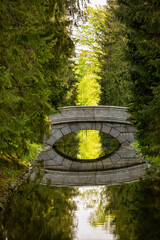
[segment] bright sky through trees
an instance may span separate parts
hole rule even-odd
[[[106,1],[108,0],[90,0],[91,4],[87,4],[89,5],[93,7],[93,8],[97,5],[106,5]]]

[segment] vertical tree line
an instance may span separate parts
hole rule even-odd
[[[137,138],[140,144],[141,150],[145,157],[152,156],[160,156],[160,79],[160,2],[157,0],[148,1],[150,0],[108,0],[107,5],[100,10],[92,11],[92,25],[97,37],[96,38],[97,45],[95,48],[96,56],[98,60],[99,68],[98,74],[101,78],[100,82],[101,88],[101,99],[100,104],[126,106],[128,106],[131,116],[131,120],[137,130]]]
[[[131,88],[131,95],[129,103],[129,110],[131,114],[131,119],[137,130],[137,136],[141,146],[143,155],[160,156],[160,81],[160,2],[157,0],[122,0],[117,0],[118,7],[113,9],[113,11],[117,17],[126,27],[125,32],[127,40],[127,47],[125,50],[125,56],[130,65],[129,69]]]
[[[71,36],[72,33],[71,26],[81,14],[80,4],[78,0],[54,0],[44,1],[8,0],[6,1],[2,0],[0,3],[0,94],[0,155],[3,156],[5,155],[14,157],[21,156],[28,148],[28,142],[43,142],[43,137],[48,125],[47,121],[47,117],[56,107],[72,102],[74,81],[73,64],[70,60],[74,53],[74,45]],[[85,0],[80,3],[85,4]]]

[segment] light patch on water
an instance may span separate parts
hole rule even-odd
[[[98,211],[99,207],[102,208],[106,206],[106,198],[103,198],[103,192],[105,188],[106,187],[80,187],[79,190],[80,194],[74,199],[76,203],[77,207],[77,211],[75,213],[77,229],[74,240],[116,240],[115,236],[111,233],[109,217],[107,220],[106,218],[105,224],[101,222],[96,222],[92,219]]]

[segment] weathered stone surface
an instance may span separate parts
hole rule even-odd
[[[75,123],[70,123],[69,125],[72,133],[73,132],[74,132],[79,130],[79,126]]]
[[[133,148],[129,148],[127,149],[123,147],[120,147],[119,151],[118,152],[119,156],[122,158],[132,158],[137,156],[137,151]]]
[[[122,144],[126,142],[127,142],[127,140],[126,136],[124,136],[121,132],[117,138],[118,141]]]
[[[56,131],[53,135],[53,137],[57,139],[57,140],[61,138],[63,136],[61,131],[60,130]]]
[[[63,185],[64,183],[64,179],[62,174],[56,174],[56,172],[53,176],[53,174],[46,173],[43,175],[43,179],[41,181],[42,184],[47,184],[47,182],[50,182],[51,185]]]
[[[93,162],[93,169],[98,170],[103,170],[104,168],[102,162],[103,161],[96,161],[98,162]]]
[[[116,127],[116,131],[117,130],[121,133],[123,133],[128,132],[128,128],[129,127],[125,126],[121,125],[123,126]]]
[[[70,169],[72,162],[72,161],[65,158],[64,159],[62,163],[62,165],[63,165],[65,169]]]
[[[38,160],[48,160],[52,158],[46,153],[48,152],[41,152],[38,156]]]
[[[102,123],[94,122],[92,124],[92,130],[94,130],[101,131],[102,125]]]
[[[102,130],[101,131],[105,133],[109,134],[111,130],[111,127],[108,126],[107,123],[103,123]]]
[[[131,125],[127,125],[128,132],[133,133],[137,132],[136,131],[136,129]]]
[[[131,182],[137,180],[141,177],[145,177],[145,172],[146,164],[143,164],[138,166],[125,168],[126,169],[118,169],[105,171],[85,172],[71,172],[55,171],[51,170],[43,173],[43,178],[41,182],[41,183],[46,184],[48,180],[51,182],[51,185],[68,186],[78,186],[99,185],[114,185],[123,183],[127,182]]]
[[[92,162],[90,163],[82,163],[81,166],[81,171],[88,171],[91,170],[89,171],[93,170],[93,163]]]
[[[72,170],[78,170],[76,171],[81,170],[81,163],[79,162],[72,162],[72,164],[70,168]]]
[[[130,141],[130,143],[135,141],[135,138],[133,133],[123,133],[123,134],[126,138],[128,141],[129,143]]]
[[[78,129],[81,130],[85,130],[86,128],[85,122],[79,123],[78,121],[77,123]]]
[[[113,128],[112,128],[109,134],[114,137],[117,138],[118,136],[119,134],[120,136],[120,132],[117,130]]]
[[[47,168],[49,166],[59,166],[60,164],[60,162],[54,159],[50,160],[46,160],[44,163],[45,168]]]
[[[53,137],[50,137],[46,142],[45,140],[45,144],[52,146],[54,145],[54,143],[58,140],[56,138],[52,136]]]
[[[58,164],[61,165],[63,161],[64,158],[62,156],[58,155],[57,154],[53,160],[57,163],[58,166]]]
[[[113,163],[117,163],[115,162],[120,161],[121,157],[120,159],[120,156],[116,153],[111,156],[110,157],[110,158],[112,162]]]
[[[113,165],[113,164],[110,158],[106,158],[108,159],[102,160],[103,169],[104,168],[105,169],[109,167],[112,167]]]
[[[50,156],[50,159],[54,159],[57,155],[56,151],[53,149],[51,149],[45,152]]]
[[[145,169],[146,165],[142,164],[143,161],[134,148],[129,144],[135,139],[134,134],[135,130],[131,124],[127,120],[129,115],[126,108],[110,106],[78,106],[74,107],[70,107],[60,108],[61,113],[50,117],[53,125],[51,132],[52,135],[45,143],[49,149],[45,149],[46,151],[39,154],[38,158],[44,166],[45,171],[43,175],[42,184],[46,184],[49,179],[52,185],[59,186],[76,186],[99,185],[112,185],[119,184],[126,182],[134,181],[145,175]],[[98,161],[84,162],[73,161],[70,159],[64,158],[51,148],[56,141],[64,135],[80,130],[91,130],[89,129],[105,132],[116,138],[121,143],[121,147],[113,154],[108,158]],[[35,178],[34,173],[31,178]]]
[[[99,185],[105,185],[108,184],[106,185],[110,184],[111,180],[111,174],[109,173],[105,174],[100,173],[96,174],[96,184]]]
[[[71,130],[68,124],[66,126],[61,129],[62,134],[65,135],[71,133]]]

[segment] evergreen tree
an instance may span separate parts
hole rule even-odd
[[[159,49],[160,41],[160,2],[157,0],[118,0],[118,8],[113,9],[118,17],[126,26],[126,33],[128,41],[127,40],[126,58],[130,64],[129,70],[131,77],[131,85],[132,97],[130,101],[130,110],[132,117],[132,121],[135,125],[138,131],[137,134],[142,150],[143,154],[147,155],[156,156],[160,156],[160,142],[159,138],[160,132],[160,47]]]
[[[62,105],[66,103],[65,98],[67,98],[68,90],[71,88],[73,80],[72,63],[70,59],[74,51],[74,45],[71,39],[71,25],[76,17],[80,16],[81,13],[78,0],[54,0],[44,1],[8,0],[6,1],[2,0],[0,3],[0,28],[1,32],[0,37],[0,54],[1,58],[0,67],[0,134],[0,155],[7,155],[16,157],[22,155],[28,148],[28,141],[43,142],[43,138],[48,125],[47,116],[52,113],[54,108]],[[72,94],[70,90],[69,94]]]
[[[125,26],[119,22],[116,18],[114,14],[111,10],[111,6],[116,3],[110,3],[108,2],[107,6],[106,6],[100,10],[100,9],[94,13],[93,23],[95,27],[97,38],[98,48],[96,48],[97,57],[99,62],[100,69],[99,74],[101,78],[101,91],[102,91],[100,104],[105,105],[111,105],[126,106],[128,101],[129,94],[129,90],[127,91],[125,90],[129,88],[128,78],[129,80],[128,64],[125,60],[123,51],[126,46],[126,37],[121,34],[125,31]],[[101,19],[103,15],[103,21]]]

